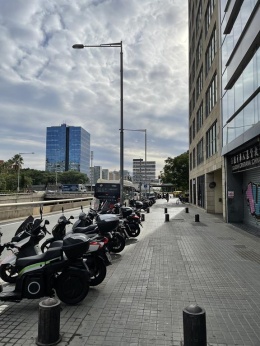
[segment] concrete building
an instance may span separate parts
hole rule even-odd
[[[142,183],[142,185],[149,185],[150,181],[155,179],[156,177],[156,162],[154,161],[146,161],[146,162],[142,159],[133,159],[133,182],[134,184],[138,184]]]
[[[222,53],[222,103],[223,125],[223,146],[222,153],[226,169],[223,178],[223,187],[225,199],[225,217],[228,222],[242,222],[260,228],[260,99],[259,95],[260,69],[260,54],[259,50],[260,38],[260,15],[259,0],[251,1],[222,1],[221,11]]]
[[[102,167],[100,166],[94,166],[93,169],[93,184],[96,184],[98,179],[102,178]]]
[[[109,170],[107,169],[102,169],[102,179],[108,180],[109,178]]]
[[[222,123],[220,95],[221,78],[220,59],[220,23],[219,6],[220,2],[215,0],[190,0],[189,3],[189,143],[190,173],[189,177],[190,193],[190,202],[202,208],[211,213],[223,213],[223,196],[222,177],[223,159],[221,155],[222,145]]]
[[[189,127],[190,183],[190,202],[212,213],[221,213],[227,222],[241,222],[260,228],[260,102],[259,98],[260,62],[259,46],[260,40],[259,24],[260,16],[259,1],[194,0],[189,2],[189,94],[190,98]]]

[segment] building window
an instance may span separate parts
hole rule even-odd
[[[208,158],[215,154],[217,151],[217,122],[215,122],[206,133],[206,157]]]
[[[197,165],[201,164],[204,160],[203,149],[203,138],[202,138],[197,145]]]
[[[191,145],[192,141],[192,126],[190,126],[189,131],[189,142]]]
[[[214,9],[216,2],[216,0],[209,0],[208,3],[208,5],[206,9],[205,18],[205,36],[206,36],[210,25],[211,19]]]
[[[202,66],[198,76],[196,84],[196,98],[198,99],[199,96],[202,90],[203,86],[203,68]]]
[[[196,133],[195,119],[193,119],[192,127],[193,131],[192,129],[192,136],[194,140]]]
[[[197,10],[196,25],[196,32],[200,31],[199,30],[199,27],[201,22],[202,14],[202,9],[201,0],[199,2],[198,12]]]
[[[190,153],[189,158],[190,170],[192,170],[192,153]]]
[[[197,112],[196,118],[197,122],[197,133],[203,125],[203,103],[202,101]]]
[[[195,147],[193,150],[193,154],[192,152],[193,156],[193,168],[197,167],[196,166],[196,158]]]
[[[202,55],[202,34],[201,34],[199,39],[196,51],[196,66],[198,66],[200,60]]]
[[[206,58],[205,56],[206,65],[205,69],[206,71],[206,75],[207,75],[209,71],[213,61],[216,54],[217,48],[216,33],[216,29],[215,27],[210,38],[209,43],[206,52]]]
[[[206,117],[208,117],[215,105],[217,101],[217,74],[215,74],[211,82],[207,91],[206,92]]]

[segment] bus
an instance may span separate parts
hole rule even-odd
[[[98,179],[96,184],[95,185],[94,193],[94,197],[100,200],[100,202],[108,201],[110,203],[116,203],[120,201],[120,181],[116,180],[112,180]],[[124,179],[123,184],[123,198],[124,202],[134,197],[135,189],[135,188],[132,182]]]
[[[62,192],[86,192],[87,190],[86,191],[86,186],[83,184],[63,184],[61,187]]]

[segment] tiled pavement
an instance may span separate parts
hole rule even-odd
[[[180,346],[183,339],[183,309],[191,304],[197,304],[206,310],[207,337],[208,345],[215,346],[260,346],[260,238],[231,225],[226,224],[217,216],[208,214],[189,205],[177,205],[172,197],[168,203],[164,200],[158,200],[145,217],[141,234],[138,238],[131,240],[120,254],[113,256],[113,265],[109,266],[107,276],[101,285],[91,289],[84,302],[77,306],[67,306],[61,303],[60,331],[63,339],[58,345],[84,346],[124,346],[153,345],[160,346]],[[38,332],[38,305],[41,300],[25,300],[20,303],[0,303],[0,345],[34,345]],[[165,221],[165,207],[169,216],[169,222]],[[199,215],[199,222],[195,222],[195,214]]]

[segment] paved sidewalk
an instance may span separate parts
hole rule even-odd
[[[60,326],[62,337],[61,346],[118,346],[141,346],[145,345],[168,346],[180,346],[183,339],[183,309],[194,302],[206,310],[208,346],[260,346],[260,238],[231,225],[226,224],[218,216],[208,214],[189,205],[177,205],[172,197],[167,204],[165,200],[159,200],[150,209],[150,213],[146,214],[141,234],[138,238],[128,241],[126,248],[119,255],[113,255],[113,265],[109,266],[107,276],[101,285],[91,289],[84,302],[77,306],[68,306],[62,304]],[[25,300],[20,303],[0,303],[0,345],[35,345],[38,329],[38,305],[41,300]],[[169,221],[165,222],[165,207],[169,216]],[[195,222],[195,214],[199,214],[200,222]]]

